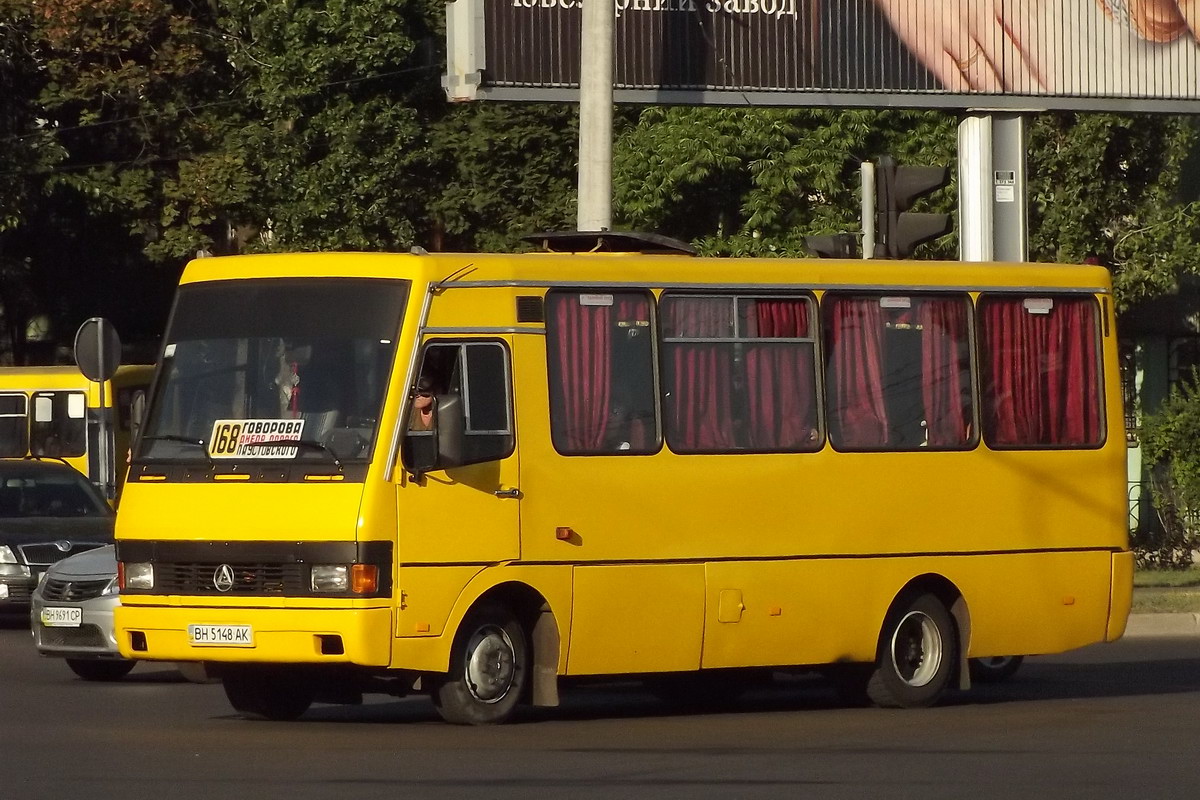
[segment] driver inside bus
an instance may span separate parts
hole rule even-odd
[[[409,431],[432,431],[436,423],[436,398],[433,388],[432,378],[422,375],[413,391],[409,425]]]

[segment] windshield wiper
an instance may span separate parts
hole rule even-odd
[[[334,450],[326,445],[315,440],[299,439],[272,439],[268,440],[250,443],[251,446],[299,446],[322,451],[328,453],[339,470],[339,472],[344,471],[342,463]]]
[[[193,445],[200,447],[210,465],[214,465],[213,460],[208,452],[207,443],[202,439],[172,434],[164,434],[160,435],[149,435],[141,437],[141,441],[170,441]]]

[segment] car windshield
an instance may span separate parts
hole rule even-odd
[[[136,459],[235,463],[246,458],[341,462],[368,459],[373,444],[408,289],[407,280],[337,279],[281,279],[230,281],[184,285],[180,290],[163,354],[163,362]]]
[[[80,517],[109,515],[111,510],[98,493],[94,491],[81,475],[65,471],[11,472],[0,472],[0,518],[39,517]]]

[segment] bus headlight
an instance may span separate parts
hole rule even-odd
[[[318,592],[345,593],[349,588],[349,567],[343,564],[337,565],[326,565],[318,564],[312,566],[310,576],[311,591]]]
[[[313,592],[348,593],[363,595],[375,593],[378,589],[378,567],[371,564],[355,564],[349,565],[341,564],[339,565],[312,565],[310,576],[310,584]]]
[[[149,562],[119,562],[118,584],[120,588],[138,590],[149,590],[154,588],[154,573],[153,564]]]

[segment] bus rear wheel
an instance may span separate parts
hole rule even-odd
[[[222,684],[231,706],[245,718],[278,721],[288,721],[298,719],[311,706],[316,692],[309,682],[279,670],[252,668],[237,668],[225,667],[222,672]]]
[[[881,707],[913,708],[932,705],[941,697],[950,682],[957,659],[957,636],[952,617],[940,600],[928,593],[897,604],[888,615],[881,633],[876,664],[867,684],[867,695],[872,702]]]
[[[524,628],[508,607],[485,602],[468,614],[456,635],[451,655],[450,672],[435,684],[431,696],[439,713],[445,721],[456,724],[486,725],[505,722],[513,715],[524,693],[529,673],[529,649]]]

